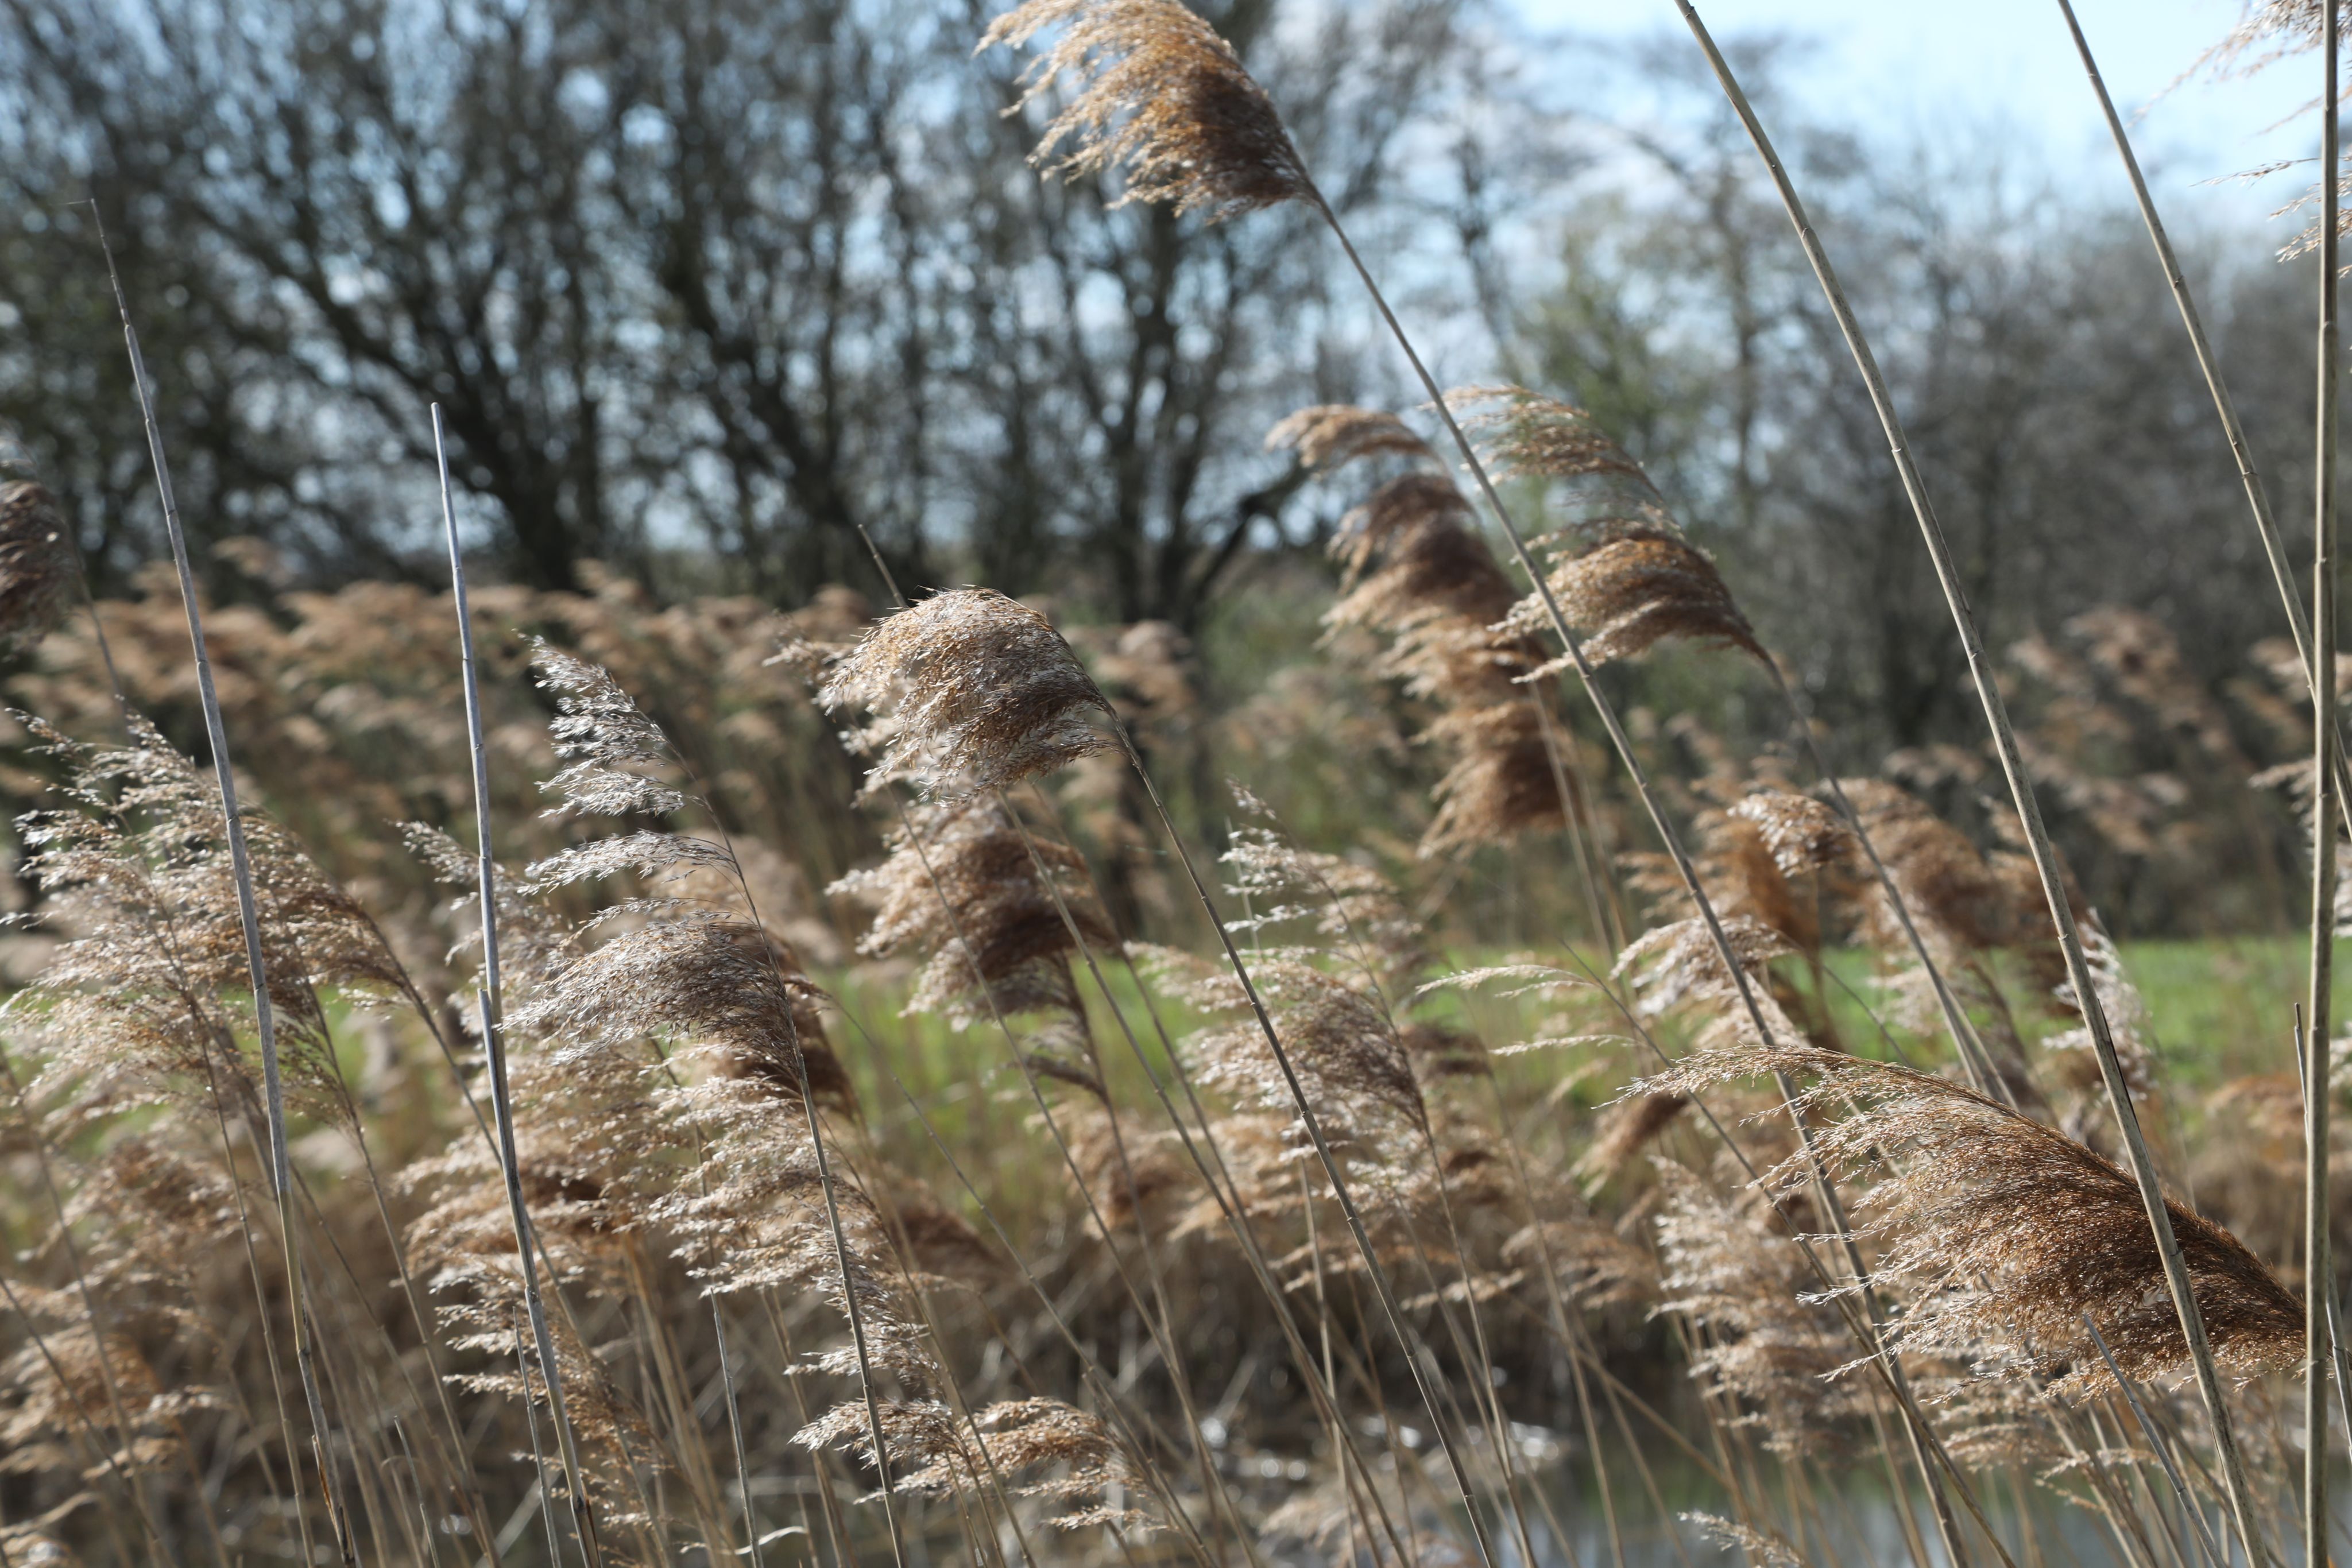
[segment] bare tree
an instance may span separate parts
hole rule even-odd
[[[1814,121],[1787,138],[1832,248],[1857,259],[1849,275],[1979,612],[1996,648],[2105,601],[2158,613],[2209,681],[2243,670],[2247,647],[2278,629],[2231,461],[2132,214],[2056,191],[2036,167],[2003,158],[1999,131],[1942,143],[1863,147],[1843,127]],[[1627,152],[1569,226],[1563,281],[1528,305],[1515,349],[1526,376],[1591,405],[1659,476],[1712,547],[1768,642],[1790,658],[1850,765],[1873,767],[1889,748],[1974,736],[1963,663],[1873,413],[1784,219],[1710,85],[1687,93],[1678,66],[1636,54],[1642,77],[1683,108],[1660,129],[1601,133]],[[2268,474],[2291,487],[2310,394],[2294,352],[2273,351],[2301,330],[2301,310],[2264,254],[2223,267],[2218,244],[2189,246]],[[1750,43],[1742,74],[1768,82],[1776,45]],[[1783,102],[1775,121],[1805,119]]]
[[[970,57],[987,13],[893,0],[583,0],[520,11],[469,0],[358,0],[334,15],[220,0],[137,0],[100,9],[56,0],[0,0],[0,107],[9,160],[0,194],[48,226],[7,237],[5,298],[29,328],[0,369],[0,403],[58,468],[91,543],[118,572],[135,494],[93,450],[122,442],[107,378],[59,371],[109,358],[94,295],[50,284],[89,275],[95,254],[74,202],[92,192],[118,236],[207,526],[284,538],[326,574],[403,570],[419,507],[407,488],[426,465],[425,402],[444,403],[466,486],[486,500],[507,570],[538,586],[571,586],[591,556],[657,579],[715,547],[722,577],[783,600],[866,572],[861,527],[915,583],[953,565],[1018,591],[1075,576],[1110,614],[1192,622],[1294,484],[1255,449],[1270,413],[1305,397],[1353,392],[1352,321],[1324,298],[1320,241],[1278,220],[1225,228],[1115,204],[1116,191],[1045,182],[1024,165],[1034,129],[1007,117],[1019,61]],[[1338,200],[1360,210],[1393,202],[1416,163],[1399,142],[1459,89],[1457,0],[1279,11],[1271,0],[1237,0],[1218,20],[1276,89]]]

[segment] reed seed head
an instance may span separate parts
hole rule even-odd
[[[1024,106],[1066,80],[1075,92],[1048,122],[1031,162],[1070,180],[1123,169],[1127,186],[1118,202],[1172,202],[1178,213],[1204,210],[1212,221],[1297,200],[1320,202],[1301,159],[1272,103],[1231,47],[1204,19],[1176,0],[1027,0],[992,23],[979,47],[1023,47],[1047,27],[1063,26],[1061,37],[1025,73]]]
[[[868,903],[877,913],[858,950],[877,958],[909,949],[927,955],[928,962],[906,1009],[910,1012],[940,1012],[961,1029],[987,1014],[991,1005],[1004,1014],[1047,1011],[1073,1020],[1084,1018],[1071,964],[1079,948],[1070,926],[1098,952],[1116,942],[1108,919],[1086,890],[1086,864],[1075,852],[1024,830],[997,799],[980,799],[915,810],[891,839],[892,853],[883,864],[845,876],[828,891]],[[1037,872],[1040,858],[1055,880],[1050,889]]]
[[[1595,664],[1638,655],[1665,638],[1676,637],[1728,645],[1769,664],[1769,659],[1711,559],[1688,541],[1658,538],[1631,538],[1612,540],[1555,566],[1549,582],[1565,615],[1588,631],[1583,649]]]
[[[1360,458],[1388,455],[1435,462],[1435,452],[1398,416],[1386,411],[1345,404],[1323,404],[1303,407],[1276,423],[1267,433],[1264,444],[1268,451],[1293,449],[1302,467],[1325,474]]]
[[[1782,877],[1792,879],[1834,866],[1855,850],[1855,837],[1844,819],[1825,801],[1777,789],[1760,789],[1745,796],[1728,809],[1728,815],[1755,825]]]
[[[1853,1203],[1858,1226],[1883,1244],[1878,1278],[1909,1284],[1915,1302],[1894,1333],[1907,1351],[1952,1355],[2006,1370],[2032,1368],[2070,1396],[2106,1392],[2113,1382],[2083,1322],[2089,1315],[2127,1377],[2145,1381],[2185,1373],[2189,1353],[2165,1285],[2161,1260],[2133,1177],[2086,1145],[1962,1086],[1911,1069],[1785,1043],[1773,1048],[1695,1054],[1642,1086],[1651,1092],[1692,1092],[1733,1079],[1780,1071],[1811,1082],[1797,1106],[1818,1117],[1812,1145],[1830,1169],[1859,1192]],[[2233,1235],[2176,1201],[2167,1202],[2218,1364],[2243,1377],[2290,1365],[2303,1348],[2303,1306]],[[1811,1170],[1801,1152],[1766,1177],[1787,1191],[1802,1187]]]
[[[1424,858],[1564,826],[1560,747],[1570,744],[1563,733],[1548,734],[1543,694],[1525,681],[1546,662],[1542,643],[1527,630],[1502,627],[1518,600],[1517,591],[1476,532],[1469,501],[1444,473],[1424,467],[1388,479],[1345,516],[1328,549],[1344,570],[1341,594],[1325,618],[1331,627],[1360,625],[1381,631],[1391,639],[1380,670],[1444,709],[1423,734],[1452,755],[1453,762],[1433,792],[1438,808],[1419,848]],[[1328,469],[1377,452],[1430,458],[1427,446],[1392,415],[1344,404],[1301,409],[1276,426],[1268,444],[1296,444],[1308,466]]]
[[[829,712],[862,706],[878,718],[860,738],[881,752],[866,778],[869,791],[904,776],[934,799],[951,800],[1008,787],[1117,746],[1087,721],[1113,711],[1066,642],[1042,614],[992,590],[968,588],[938,593],[875,623],[849,653],[835,664],[818,695]]]

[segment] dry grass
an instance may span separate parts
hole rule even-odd
[[[2085,1505],[2134,1562],[2182,1527],[2138,1472],[2187,1455],[2192,1506],[2221,1508],[2147,1213],[2104,1140],[2086,998],[2070,991],[2014,821],[1970,803],[1971,753],[1915,753],[1834,788],[1676,716],[1612,737],[1661,783],[1633,798],[1553,689],[1568,627],[1595,664],[1717,655],[1735,683],[1772,659],[1661,489],[1591,413],[1520,387],[1448,398],[1491,467],[1558,507],[1539,559],[1566,629],[1499,563],[1444,458],[1396,413],[1317,404],[1268,434],[1320,484],[1364,484],[1330,542],[1340,578],[1314,657],[1221,711],[1173,627],[1075,628],[985,587],[937,591],[879,619],[841,588],[792,615],[723,599],[664,609],[593,571],[589,594],[478,593],[494,831],[518,868],[494,868],[518,1185],[547,1283],[552,1365],[540,1365],[503,1162],[488,1127],[475,864],[450,831],[475,804],[446,600],[381,583],[213,616],[226,722],[270,810],[246,821],[301,1183],[279,1211],[268,1183],[244,946],[218,798],[170,737],[192,695],[166,585],[70,627],[71,545],[37,483],[0,489],[0,633],[30,649],[16,769],[33,964],[6,1004],[7,1315],[0,1320],[0,1548],[7,1563],[344,1559],[351,1563],[955,1560],[1394,1564],[1536,1558],[1596,1501],[1621,1568],[1626,1520],[1761,1563],[1808,1562],[1832,1540],[1818,1504],[1864,1462],[1974,1517],[2000,1482]],[[2179,870],[2231,831],[2261,840],[2254,717],[2302,752],[2287,671],[2217,696],[2147,615],[2103,610],[2013,650],[2031,763],[2092,854]],[[1037,162],[1213,219],[1319,198],[1272,103],[1207,22],[1173,0],[1027,0],[989,27],[982,47],[1050,39],[1021,101],[1050,104]],[[2053,882],[2086,935],[2089,984],[2147,1109],[2189,1109],[2168,1208],[2249,1453],[2285,1464],[2275,1393],[2305,1349],[2289,1214],[2249,1161],[2289,1155],[2294,1085],[2249,1074],[2196,1106],[2084,880]],[[1344,774],[1394,773],[1378,809],[1297,830],[1222,767],[1273,775],[1320,733]],[[1524,897],[1543,946],[1449,969],[1444,950],[1517,883],[1568,880],[1581,896]],[[1664,1444],[1688,1455],[1710,1508],[1678,1514],[1651,1468]],[[2138,743],[2168,747],[2172,772],[2102,764]],[[576,1489],[593,1502],[572,1541],[546,1500]],[[1643,813],[1688,857],[1628,851]],[[2303,16],[2273,7],[2248,26],[2294,38]],[[293,1344],[295,1281],[317,1332]],[[1157,810],[1181,777],[1192,820]]]

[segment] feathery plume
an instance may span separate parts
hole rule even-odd
[[[1737,983],[1704,920],[1696,916],[1649,930],[1622,949],[1612,971],[1612,977],[1630,978],[1640,995],[1639,1010],[1654,1018],[1690,1002],[1724,999],[1737,995]],[[1723,932],[1741,967],[1751,978],[1759,978],[1771,960],[1797,951],[1783,935],[1751,916],[1732,916],[1722,921]]]
[[[262,1109],[224,996],[236,996],[249,975],[219,799],[190,760],[171,747],[146,719],[132,714],[126,745],[92,747],[26,718],[41,747],[64,768],[63,808],[29,812],[18,824],[30,855],[25,871],[49,898],[48,918],[68,935],[32,985],[5,1005],[54,1043],[37,1087],[79,1081],[59,1113],[89,1117],[139,1103],[167,1103],[220,1090],[233,1116],[258,1116]],[[393,988],[399,971],[366,915],[265,817],[245,818],[252,875],[263,904],[260,935],[290,1088],[306,1111],[341,1124],[351,1114],[315,987]]]
[[[1604,1219],[1565,1191],[1537,1191],[1539,1217],[1510,1235],[1501,1247],[1501,1260],[1537,1276],[1547,1262],[1557,1273],[1561,1301],[1597,1310],[1656,1299],[1659,1281],[1655,1259],[1649,1249],[1622,1236]]]
[[[1028,0],[993,21],[978,47],[1022,47],[1050,26],[1066,26],[1060,39],[1024,73],[1024,106],[1068,78],[1077,90],[1049,121],[1031,162],[1070,180],[1123,168],[1127,188],[1117,203],[1171,201],[1179,214],[1200,209],[1215,220],[1297,200],[1319,202],[1301,160],[1275,108],[1225,41],[1201,16],[1175,0]]]
[[[1414,1145],[1398,1145],[1401,1134],[1421,1134],[1428,1116],[1405,1045],[1385,1009],[1366,994],[1294,956],[1269,955],[1252,966],[1252,974],[1314,1113],[1335,1146],[1345,1139],[1359,1157],[1403,1167],[1413,1158]],[[1184,1047],[1202,1082],[1240,1093],[1256,1107],[1275,1113],[1296,1103],[1259,1028],[1247,1021],[1200,1031]],[[1141,948],[1140,958],[1158,978],[1195,1009],[1213,1014],[1247,1015],[1249,1000],[1236,978],[1187,956],[1160,948]]]
[[[530,868],[530,885],[541,893],[606,875],[675,879],[682,895],[635,898],[613,913],[646,923],[593,946],[545,978],[509,1017],[516,1029],[546,1037],[545,1061],[603,1092],[644,1080],[659,1112],[631,1166],[652,1171],[665,1121],[695,1153],[688,1180],[655,1189],[642,1212],[675,1235],[707,1295],[806,1281],[841,1310],[852,1343],[812,1354],[810,1368],[855,1380],[868,1415],[876,1409],[877,1368],[926,1393],[941,1376],[898,1291],[887,1233],[865,1192],[827,1152],[824,1107],[854,1111],[847,1078],[817,1029],[811,988],[786,945],[760,920],[740,862],[729,843],[650,831],[579,844]],[[660,777],[679,762],[666,735],[606,671],[541,643],[533,658],[541,685],[558,692],[561,713],[550,728],[566,767],[541,787],[560,798],[551,815],[667,814],[698,800]],[[631,1071],[622,1051],[635,1040],[667,1040],[681,1049]],[[895,1544],[900,1531],[885,1467],[884,1507]],[[713,887],[739,909],[709,908],[692,894]],[[678,1073],[698,1060],[715,1070],[696,1080]],[[633,1105],[626,1120],[647,1121]]]
[[[1573,744],[1561,726],[1547,726],[1543,694],[1522,680],[1546,662],[1540,643],[1526,632],[1496,630],[1517,601],[1517,591],[1475,532],[1469,501],[1445,474],[1424,467],[1388,479],[1345,516],[1328,548],[1344,572],[1340,595],[1325,616],[1330,627],[1360,625],[1382,631],[1391,639],[1380,668],[1443,709],[1423,734],[1454,758],[1433,791],[1438,809],[1419,847],[1424,857],[1565,826],[1559,749]],[[1276,425],[1267,444],[1295,444],[1307,465],[1327,472],[1361,456],[1391,454],[1433,461],[1435,455],[1392,414],[1344,405],[1321,405],[1298,411]]]
[[[1416,471],[1389,479],[1343,517],[1328,550],[1343,566],[1342,593],[1327,618],[1334,624],[1365,624],[1408,631],[1437,620],[1464,623],[1445,627],[1466,642],[1475,659],[1480,644],[1488,644],[1484,663],[1501,668],[1500,652],[1523,655],[1532,645],[1526,638],[1499,639],[1489,628],[1508,614],[1518,595],[1473,529],[1470,502],[1444,474]],[[1438,687],[1447,671],[1421,668],[1400,656],[1401,673],[1419,677],[1426,689]],[[1525,661],[1503,675],[1520,674],[1535,661]]]
[[[2163,1285],[2161,1261],[2132,1176],[2064,1134],[1953,1082],[1906,1068],[1785,1043],[1771,1048],[1696,1054],[1639,1086],[1645,1091],[1690,1093],[1714,1084],[1775,1072],[1813,1081],[1796,1099],[1801,1109],[1823,1114],[1812,1139],[1819,1158],[1848,1185],[1860,1228],[1885,1241],[1879,1278],[1911,1281],[1915,1304],[1893,1332],[1899,1348],[2033,1369],[2066,1394],[2100,1394],[2113,1383],[2083,1322],[2095,1322],[2125,1375],[2139,1382],[2186,1372],[2189,1354]],[[2244,1377],[2288,1365],[2302,1347],[2302,1305],[2231,1233],[2176,1202],[2168,1202],[2218,1364]],[[1790,1191],[1811,1178],[1811,1167],[1802,1154],[1769,1172],[1765,1180]]]
[[[558,800],[546,814],[551,817],[580,816],[667,815],[687,804],[685,793],[657,776],[674,765],[666,736],[607,670],[534,637],[530,662],[538,685],[555,694],[560,715],[548,727],[558,756],[572,761],[541,787]]]
[[[0,1364],[0,1474],[28,1475],[53,1470],[96,1471],[81,1441],[95,1433],[105,1439],[101,1461],[127,1470],[151,1468],[173,1458],[179,1448],[171,1417],[215,1401],[202,1388],[167,1387],[129,1336],[109,1333],[101,1350],[98,1336],[73,1308],[67,1322],[44,1328],[37,1343],[26,1343]],[[110,1377],[133,1429],[110,1430]],[[29,1294],[25,1287],[16,1288],[20,1300]]]
[[[1360,458],[1391,455],[1434,463],[1436,455],[1427,443],[1393,413],[1346,403],[1303,406],[1271,426],[1263,443],[1266,451],[1293,450],[1302,466],[1318,473],[1328,472]]]
[[[1437,858],[1463,847],[1509,842],[1524,835],[1559,831],[1569,823],[1559,782],[1563,760],[1554,754],[1580,743],[1556,725],[1548,735],[1546,720],[1528,700],[1462,708],[1440,716],[1426,731],[1431,739],[1454,748],[1456,758],[1432,790],[1438,806],[1417,850],[1422,858]]]
[[[1727,815],[1755,825],[1781,877],[1793,879],[1835,866],[1855,851],[1853,831],[1832,806],[1823,800],[1767,788],[1746,795],[1727,810]]]
[[[912,810],[908,824],[890,835],[891,854],[881,865],[849,873],[827,891],[860,899],[877,911],[858,951],[877,958],[911,948],[929,956],[905,1010],[943,1013],[958,1029],[967,1028],[992,1006],[1006,1015],[1043,1011],[1084,1018],[1071,960],[1077,949],[1060,911],[1065,906],[1089,946],[1116,945],[1109,923],[1086,890],[1086,867],[1074,850],[1023,831],[1000,800],[982,798]],[[1037,873],[1032,845],[1055,876],[1056,888],[1048,889]]]
[[[1564,614],[1585,630],[1584,652],[1592,664],[1640,654],[1667,636],[1723,643],[1770,662],[1710,558],[1690,542],[1644,471],[1586,412],[1517,386],[1458,388],[1445,397],[1449,408],[1468,412],[1463,425],[1479,442],[1497,475],[1570,483],[1580,513],[1570,526],[1539,541],[1553,559],[1548,580]],[[1549,622],[1538,595],[1522,600],[1506,624],[1529,636]]]
[[[1969,839],[1907,790],[1883,779],[1857,778],[1841,780],[1841,786],[1895,883],[1904,904],[1924,933],[1942,948],[1958,952],[1984,952],[2010,941],[2015,901],[2008,885]],[[1866,915],[1874,946],[1893,946],[1900,938],[1895,915],[1879,887],[1867,888]]]
[[[2208,49],[2193,68],[2224,78],[2250,75],[2280,59],[2320,48],[2327,0],[2245,0],[2239,20],[2219,43]]]
[[[1767,657],[1710,558],[1685,540],[1656,537],[1617,538],[1556,565],[1551,577],[1554,591],[1571,622],[1590,629],[1584,650],[1595,664],[1637,655],[1669,636],[1716,642],[1745,651],[1763,662]]]
[[[1448,391],[1445,402],[1462,417],[1463,426],[1476,441],[1496,477],[1568,481],[1598,478],[1624,482],[1643,503],[1655,502],[1656,494],[1643,468],[1588,412],[1518,386],[1504,384],[1458,388]],[[1638,527],[1673,528],[1658,501],[1659,516],[1626,518],[1618,525],[1628,532],[1604,537],[1637,537]]]
[[[952,800],[1008,787],[1117,745],[1087,723],[1089,714],[1112,710],[1062,635],[1038,612],[991,589],[968,588],[941,592],[882,619],[834,666],[817,695],[828,712],[860,706],[878,716],[858,739],[880,753],[866,777],[869,792],[903,776],[936,800]]]
[[[1689,1097],[1676,1093],[1643,1093],[1620,1099],[1607,1107],[1587,1147],[1572,1169],[1592,1190],[1622,1173],[1650,1145],[1664,1134],[1690,1104]]]
[[[1259,808],[1260,823],[1234,827],[1223,862],[1232,869],[1234,879],[1225,891],[1245,903],[1252,914],[1228,923],[1233,930],[1260,932],[1303,921],[1318,940],[1314,946],[1283,949],[1286,955],[1303,957],[1318,950],[1337,953],[1349,961],[1375,987],[1408,988],[1430,961],[1422,928],[1403,904],[1392,884],[1373,866],[1342,856],[1303,850],[1284,836],[1269,813]],[[1246,810],[1255,799],[1237,789]]]
[[[622,1051],[646,1037],[671,1040],[688,1059],[705,1055],[722,1075],[798,1098],[801,1067],[792,1055],[795,1044],[819,1103],[845,1112],[855,1110],[855,1094],[846,1073],[826,1040],[814,991],[785,945],[740,916],[709,910],[690,910],[612,936],[553,975],[509,1015],[512,1028],[555,1041],[554,1061],[573,1066],[600,1052]]]
[[[1821,1447],[1839,1419],[1866,1409],[1866,1390],[1857,1382],[1833,1378],[1852,1357],[1852,1339],[1834,1307],[1805,1297],[1815,1280],[1794,1244],[1776,1231],[1760,1198],[1752,1194],[1742,1203],[1714,1192],[1694,1173],[1669,1160],[1655,1161],[1666,1201],[1655,1222],[1663,1269],[1659,1282],[1662,1312],[1677,1312],[1712,1332],[1692,1352],[1690,1375],[1748,1408],[1742,1419],[1765,1427],[1768,1448],[1785,1455],[1804,1455]]]
[[[1706,1541],[1721,1548],[1740,1552],[1754,1568],[1805,1568],[1804,1560],[1782,1539],[1743,1522],[1705,1511],[1694,1511],[1677,1515],[1681,1521],[1694,1525]]]
[[[967,1426],[944,1401],[926,1399],[881,1402],[877,1411],[893,1469],[896,1491],[913,1496],[978,1499],[988,1491],[990,1467],[1007,1479],[1027,1478],[1013,1488],[1014,1495],[1048,1498],[1069,1508],[1049,1521],[1066,1531],[1100,1523],[1148,1533],[1158,1521],[1141,1511],[1113,1506],[1107,1498],[1137,1489],[1139,1476],[1104,1422],[1057,1399],[1035,1397],[997,1403],[973,1412]],[[841,1403],[795,1434],[793,1441],[809,1448],[840,1448],[873,1463],[872,1422],[865,1405]]]
[[[2126,1082],[2135,1097],[2147,1097],[2154,1088],[2154,1058],[2143,1037],[2149,1015],[2147,1004],[2124,968],[2121,953],[2095,916],[2080,922],[2084,951],[2097,1001],[2105,1017]],[[2093,1043],[2086,1022],[2052,1034],[2042,1041],[2046,1051],[2074,1053],[2084,1068],[2076,1077],[2085,1092],[2096,1092],[2097,1069],[2091,1058]],[[2052,991],[2055,1006],[2080,1020],[2084,1013],[2070,982],[2062,981]]]

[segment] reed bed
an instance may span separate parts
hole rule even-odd
[[[2341,1374],[2335,1185],[2336,691],[2309,653],[2334,646],[2326,474],[2314,612],[2217,695],[2147,615],[2107,605],[2003,653],[2005,693],[1955,589],[2008,799],[1976,752],[1898,755],[1871,776],[1838,775],[1728,580],[1639,463],[1590,414],[1528,388],[1434,383],[1266,95],[1206,21],[1172,0],[1027,0],[980,43],[1030,47],[1041,168],[1221,223],[1295,203],[1322,220],[1427,394],[1421,408],[1307,407],[1266,434],[1337,507],[1337,592],[1293,665],[1216,711],[1172,628],[1079,626],[978,585],[877,603],[835,586],[789,615],[743,600],[658,607],[612,578],[578,595],[467,585],[453,519],[451,596],[380,583],[223,610],[200,600],[171,504],[165,433],[148,423],[178,559],[139,601],[87,605],[71,542],[36,476],[0,486],[0,632],[20,652],[9,771],[26,896],[6,953],[0,1345],[0,1564],[86,1562],[1134,1563],[1948,1563],[2325,1562]],[[2284,909],[2297,854],[2315,859],[2303,1034],[2279,986],[2254,983],[2224,1051],[2184,1061],[2171,991],[2148,993],[2063,846],[2160,902],[2218,852],[2261,865]],[[1742,754],[1689,716],[1624,713],[1609,665],[1696,660],[1751,691],[1786,732]],[[1367,737],[1343,813],[1292,776],[1310,732]],[[1866,376],[1870,353],[1784,169],[1770,164]],[[1684,10],[1762,152],[1770,142],[1689,7]],[[1529,883],[1501,942],[1485,907],[1513,875]],[[1944,565],[1930,500],[1906,467],[1927,545]],[[2165,771],[2115,766],[2136,744],[2166,748]]]

